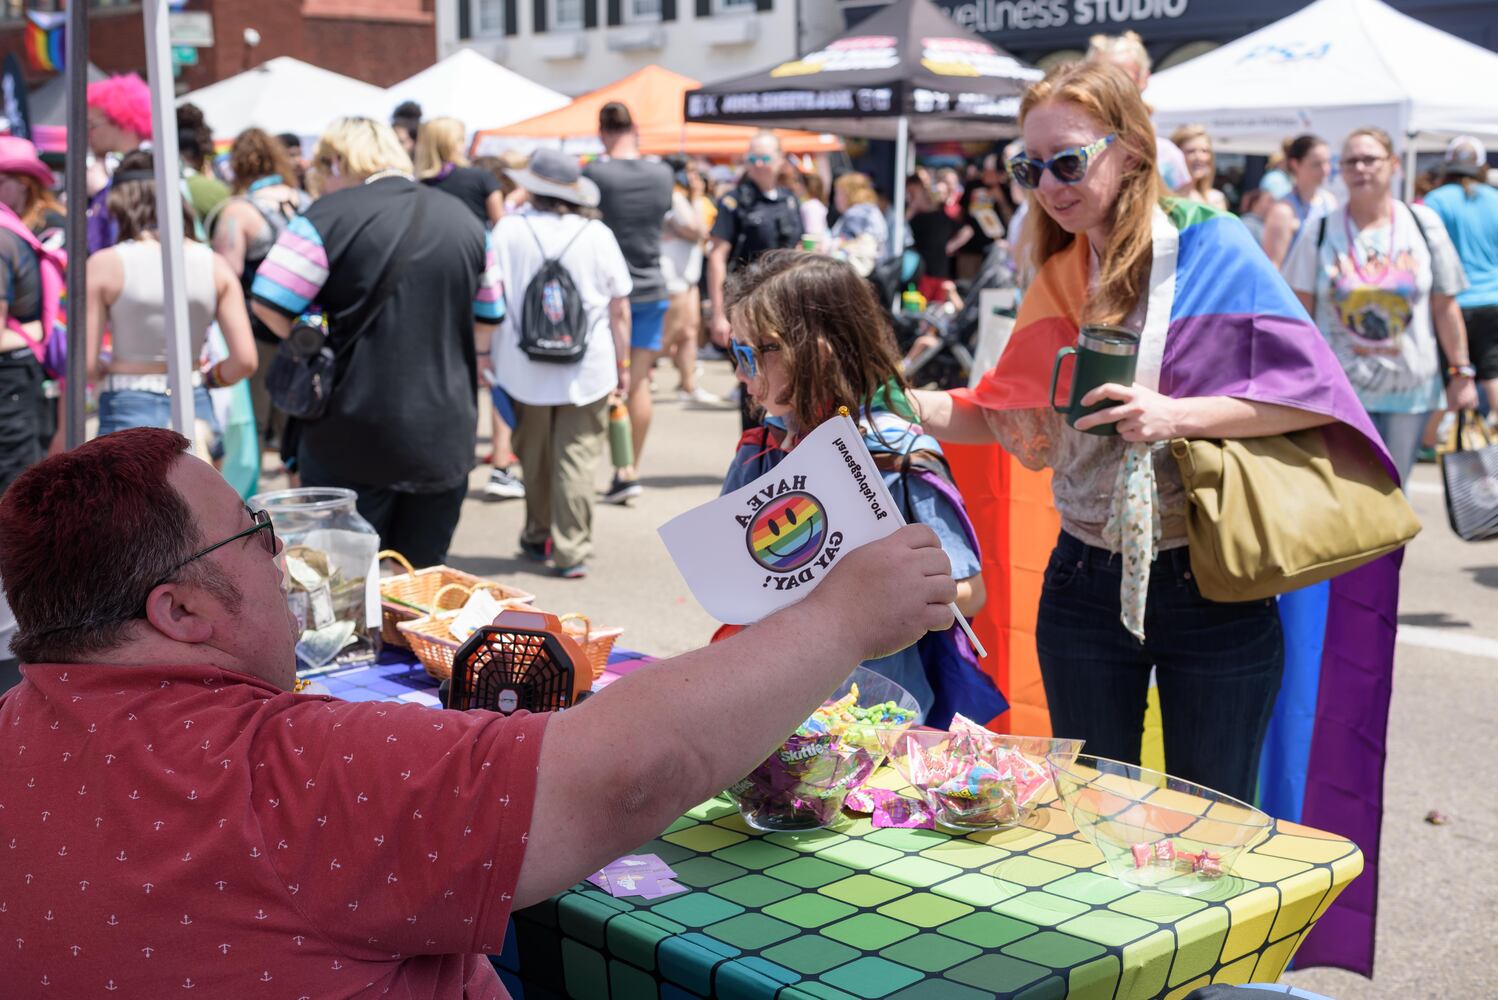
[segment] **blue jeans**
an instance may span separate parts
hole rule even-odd
[[[1424,429],[1430,413],[1391,413],[1370,411],[1368,415],[1390,454],[1399,473],[1401,484],[1406,484],[1417,460]]]
[[[99,435],[136,427],[171,428],[170,397],[164,394],[139,390],[103,391],[99,398]],[[193,389],[196,419],[205,422],[212,430],[212,440],[207,442],[209,451],[215,458],[222,455],[221,432],[207,389],[199,385]]]
[[[1171,774],[1247,801],[1253,800],[1260,753],[1284,669],[1284,646],[1276,600],[1218,604],[1202,598],[1192,577],[1187,547],[1161,552],[1152,567],[1145,620],[1146,641],[1142,644],[1126,631],[1120,620],[1121,557],[1062,533],[1045,572],[1036,630],[1038,654],[1054,735],[1085,740],[1084,753],[1138,764],[1150,673],[1154,667],[1161,707],[1166,767]]]

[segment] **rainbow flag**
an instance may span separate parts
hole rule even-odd
[[[61,72],[64,68],[65,39],[64,34],[66,13],[28,11],[24,42],[26,57],[31,69],[40,72]]]
[[[1285,676],[1261,761],[1259,805],[1278,818],[1338,833],[1358,843],[1366,859],[1365,874],[1348,887],[1300,948],[1297,965],[1330,965],[1372,975],[1386,732],[1391,687],[1401,553],[1395,553],[1328,582],[1280,598],[1286,648]],[[1327,432],[1362,436],[1395,476],[1384,447],[1330,349],[1293,294],[1235,216],[1174,198],[1165,203],[1169,221],[1179,232],[1172,301],[1159,382],[1161,392],[1176,397],[1227,395],[1304,409],[1336,418]],[[1049,732],[1033,642],[1034,606],[1056,516],[1049,504],[1048,473],[1030,473],[994,450],[947,448],[985,549],[985,577],[990,577],[989,560],[997,558],[989,608],[978,623],[980,636],[1006,652],[997,678],[1012,707],[1002,722],[1015,732]],[[1075,345],[1088,282],[1088,246],[1082,237],[1048,262],[1025,297],[1014,332],[994,369],[974,388],[955,395],[991,409],[1048,409],[1052,362],[1061,347]]]

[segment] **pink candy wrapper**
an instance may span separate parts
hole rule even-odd
[[[844,804],[849,811],[871,814],[871,824],[877,828],[935,829],[934,817],[924,803],[901,796],[893,791],[865,786],[851,791]]]

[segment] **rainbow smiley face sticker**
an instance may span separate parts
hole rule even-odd
[[[827,537],[826,516],[819,501],[808,492],[794,491],[783,494],[764,506],[750,521],[746,530],[746,540],[750,554],[761,567],[774,573],[790,573],[814,561]]]

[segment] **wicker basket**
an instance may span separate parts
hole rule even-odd
[[[440,682],[451,679],[454,656],[463,643],[452,637],[449,626],[458,611],[444,611],[397,624],[412,651],[422,663],[429,675]],[[581,614],[574,613],[561,616],[565,632],[581,646],[592,668],[594,683],[603,675],[613,645],[622,632],[623,628],[593,629],[589,620]],[[582,631],[566,628],[566,623],[579,620],[585,624]]]
[[[568,613],[559,617],[566,633],[581,645],[591,664],[595,683],[604,673],[614,643],[623,632],[623,628],[593,629],[590,619],[579,613]],[[583,629],[568,628],[569,622],[583,622]]]
[[[429,675],[440,682],[451,678],[454,654],[463,644],[452,636],[450,626],[461,610],[461,602],[457,607],[417,617],[413,620],[397,622],[397,627],[412,652],[423,665]],[[434,605],[441,607],[451,594],[470,595],[475,588],[455,583],[443,587],[434,594],[432,600]],[[504,606],[523,602],[500,595]],[[498,586],[481,580],[479,585],[492,590]]]
[[[385,643],[401,648],[409,648],[408,637],[397,628],[401,622],[409,622],[436,611],[453,610],[462,604],[452,605],[438,600],[436,595],[447,587],[457,584],[465,594],[478,587],[488,589],[503,601],[528,604],[534,600],[534,595],[512,586],[491,581],[467,572],[444,566],[415,570],[401,554],[392,550],[378,552],[378,559],[392,559],[404,567],[407,573],[380,579],[382,605],[382,638]]]

